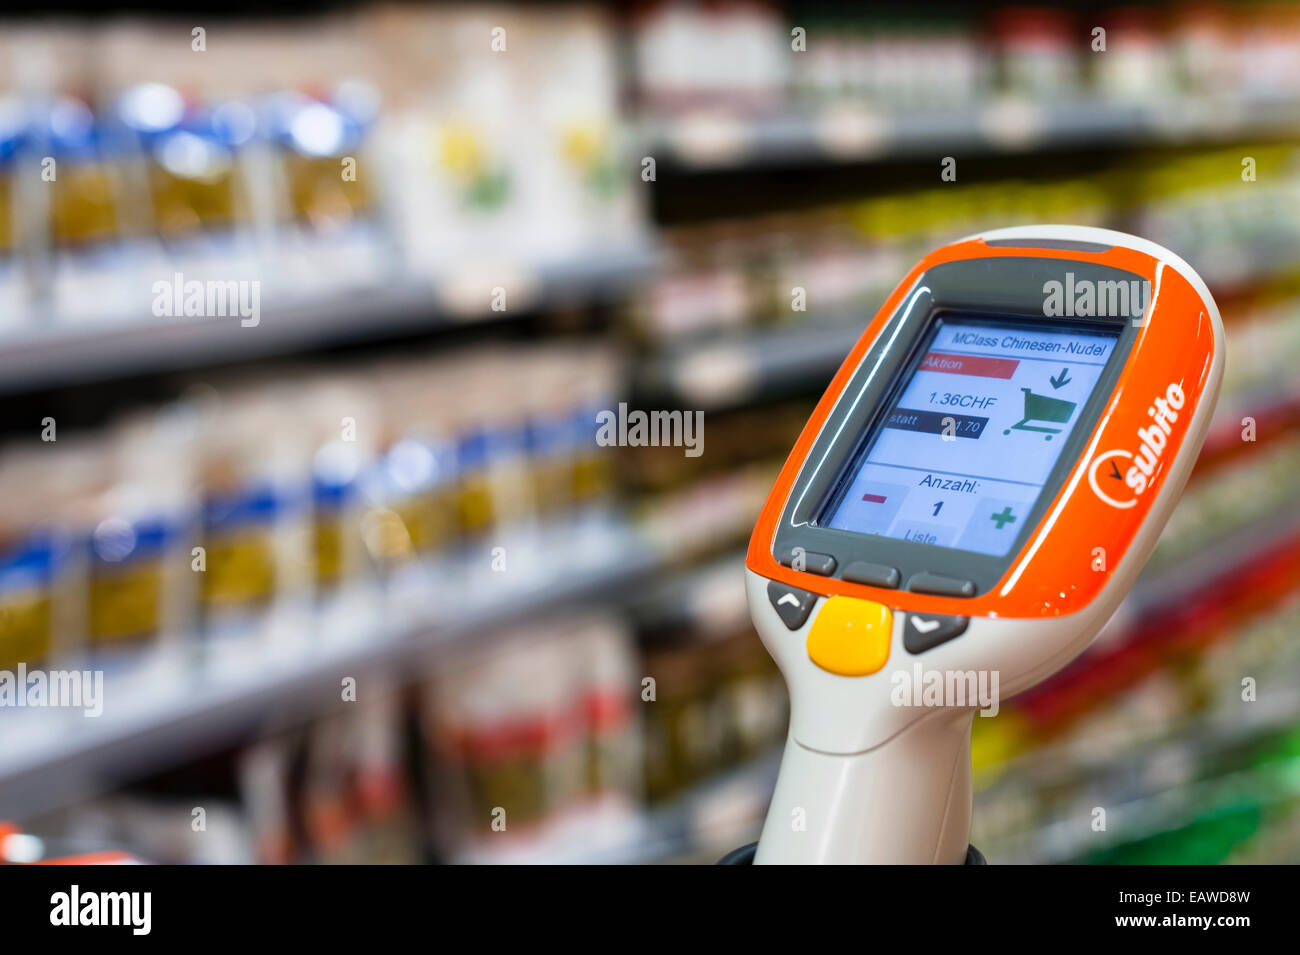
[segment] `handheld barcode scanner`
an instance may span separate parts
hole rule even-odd
[[[921,261],[894,291],[844,361],[788,458],[757,522],[747,553],[747,596],[756,629],[785,676],[791,699],[790,730],[774,795],[756,852],[756,863],[961,863],[967,852],[971,811],[970,731],[974,712],[1040,682],[1080,653],[1110,617],[1148,558],[1202,445],[1223,374],[1224,340],[1220,315],[1204,282],[1182,259],[1153,243],[1114,231],[1067,226],[1039,226],[989,232],[944,246]]]

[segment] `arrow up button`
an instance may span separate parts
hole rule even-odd
[[[816,601],[817,595],[807,591],[789,586],[775,581],[769,581],[767,589],[770,602],[788,629],[797,630],[804,625]]]

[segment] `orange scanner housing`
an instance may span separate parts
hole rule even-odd
[[[1043,618],[1071,614],[1092,602],[1118,568],[1150,510],[1188,431],[1187,426],[1208,385],[1218,343],[1203,297],[1177,269],[1147,253],[1117,246],[1094,251],[1033,246],[1032,240],[1016,247],[994,246],[976,237],[940,248],[919,262],[889,296],[839,368],[791,451],[759,516],[747,550],[746,567],[764,577],[824,596],[841,595],[880,602],[896,609],[923,613],[1010,618]],[[869,586],[786,567],[773,556],[778,527],[813,446],[864,357],[926,271],[943,264],[963,260],[1026,257],[1084,262],[1120,269],[1150,283],[1150,299],[1126,361],[1077,462],[994,586],[973,597],[946,597]],[[1151,428],[1158,401],[1178,414],[1162,448],[1153,448],[1138,432]]]

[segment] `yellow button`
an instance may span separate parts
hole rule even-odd
[[[807,651],[813,662],[827,671],[844,676],[862,676],[877,672],[888,661],[892,626],[892,611],[882,604],[843,596],[830,596],[814,621],[807,639]]]

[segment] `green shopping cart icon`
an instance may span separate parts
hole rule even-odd
[[[1019,430],[1044,433],[1044,440],[1050,440],[1052,434],[1060,433],[1061,428],[1049,427],[1029,424],[1030,421],[1064,423],[1069,421],[1077,403],[1033,393],[1030,388],[1021,387],[1024,394],[1024,416],[1021,421],[1004,430],[1004,435],[1009,435],[1012,430]]]

